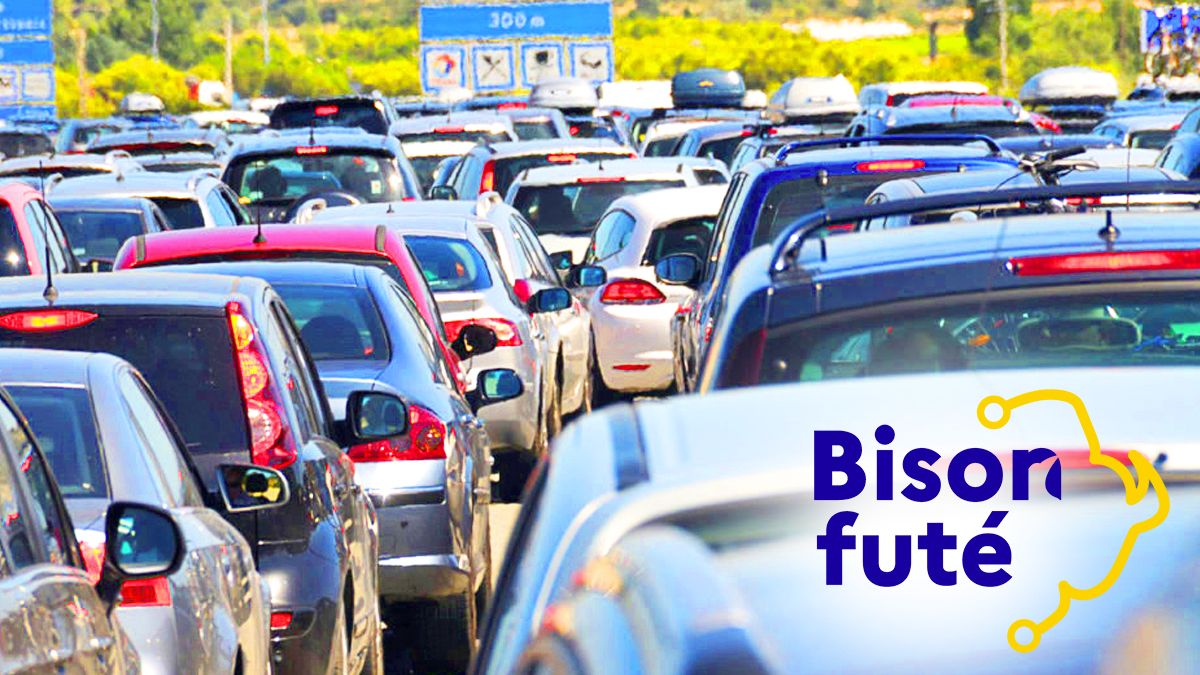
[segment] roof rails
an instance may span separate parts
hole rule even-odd
[[[981,192],[947,193],[874,204],[818,210],[799,219],[790,225],[777,237],[771,265],[772,277],[799,270],[798,261],[804,243],[814,234],[833,223],[860,223],[867,220],[888,216],[909,215],[938,210],[947,210],[1017,203],[1043,202],[1082,197],[1127,197],[1159,194],[1200,195],[1200,182],[1164,180],[1138,183],[1121,182],[1009,188]],[[825,259],[825,250],[822,246],[822,259]]]
[[[895,134],[889,135],[832,138],[789,143],[778,150],[775,156],[776,165],[781,165],[790,154],[797,151],[806,151],[819,148],[859,146],[868,143],[911,145],[934,143],[959,143],[964,144],[974,142],[984,143],[992,155],[1001,155],[1005,152],[996,141],[989,136],[976,134]]]

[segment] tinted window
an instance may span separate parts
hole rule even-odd
[[[76,144],[85,145],[105,134],[122,131],[118,126],[97,125],[75,126],[72,141]]]
[[[743,139],[740,135],[727,138],[713,140],[702,143],[699,150],[698,155],[702,157],[710,157],[721,161],[727,165],[731,163],[734,154]]]
[[[101,142],[95,144],[88,150],[98,153],[104,153],[116,150],[124,150],[134,157],[140,157],[153,158],[176,154],[197,152],[211,154],[215,153],[216,149],[215,145],[208,141],[196,140],[192,141],[158,141],[131,143],[122,143],[111,145]]]
[[[4,203],[0,203],[0,276],[24,276],[30,274],[30,269],[25,254],[25,249],[20,237],[14,215],[10,207]]]
[[[683,187],[686,182],[680,180],[637,180],[613,182],[585,182],[563,185],[520,187],[512,204],[527,220],[538,234],[590,234],[597,221],[614,201],[622,197],[660,189]]]
[[[1159,150],[1166,146],[1172,139],[1175,135],[1175,131],[1169,130],[1150,130],[1146,131],[1134,132],[1130,134],[1130,147],[1135,148],[1152,149]]]
[[[607,159],[614,159],[630,157],[632,153],[609,152],[605,153],[591,152],[580,152],[578,153],[554,153],[543,155],[528,155],[496,160],[494,167],[494,174],[495,180],[493,189],[501,195],[506,195],[517,176],[527,169],[560,164],[567,164],[579,161],[586,162],[596,162]]]
[[[935,123],[914,125],[901,127],[890,127],[883,130],[883,134],[910,134],[933,133],[975,134],[988,136],[992,138],[1004,138],[1018,136],[1035,136],[1040,134],[1039,130],[1030,123],[1014,123],[997,122],[987,123],[939,124]]]
[[[173,229],[185,229],[200,228],[205,226],[204,216],[198,202],[194,199],[184,198],[172,198],[158,197],[151,199],[164,213]]]
[[[105,462],[100,449],[89,393],[81,387],[77,388],[43,385],[22,385],[6,387],[26,417],[49,463],[64,497],[89,497],[104,498],[108,496]]]
[[[279,129],[290,128],[326,127],[333,126],[362,128],[369,133],[383,135],[388,133],[387,123],[382,109],[383,102],[361,100],[359,101],[342,101],[325,103],[317,101],[292,105],[279,106],[271,114],[271,127]]]
[[[383,324],[368,290],[356,287],[307,284],[273,284],[273,288],[282,296],[300,331],[301,338],[315,360],[331,360],[335,359],[387,361],[391,356]]]
[[[402,179],[392,156],[360,150],[343,150],[329,149],[319,154],[300,155],[295,152],[270,156],[255,156],[233,160],[225,173],[226,182],[243,198],[254,204],[286,204],[311,193],[345,190],[371,202],[396,201],[406,197]],[[324,146],[316,146],[321,150],[325,150]]]
[[[597,230],[589,248],[587,255],[588,260],[602,260],[611,256],[620,251],[628,241],[636,223],[633,217],[623,211],[615,211],[604,218]]]
[[[48,154],[52,152],[53,146],[49,138],[41,134],[0,134],[0,152],[6,159],[39,154]]]
[[[248,447],[240,390],[227,321],[223,316],[204,317],[151,315],[140,310],[137,315],[104,314],[85,326],[64,331],[35,334],[0,329],[0,346],[104,352],[124,358],[140,371],[157,394],[180,429],[190,452],[203,453],[245,451]],[[214,424],[212,420],[225,420],[229,423]]]
[[[421,268],[423,274],[433,292],[448,292],[482,290],[490,288],[492,284],[486,264],[482,256],[471,243],[463,239],[427,236],[413,236],[406,239]]]
[[[703,259],[709,247],[714,219],[706,217],[679,221],[652,232],[645,253],[643,264],[652,266],[664,257],[677,254],[693,254],[699,259]]]
[[[507,142],[515,140],[508,132],[502,129],[482,130],[471,131],[460,127],[455,127],[456,131],[435,131],[416,133],[397,134],[397,138],[403,143],[433,142],[446,141],[492,143]]]
[[[530,140],[553,139],[558,137],[555,125],[550,120],[544,121],[514,121],[513,126],[517,135],[520,140]]]
[[[94,258],[113,259],[118,249],[125,240],[143,233],[142,214],[133,212],[99,211],[58,211],[57,214],[66,231],[73,251],[76,257],[84,260]]]

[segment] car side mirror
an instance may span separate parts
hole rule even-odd
[[[532,296],[527,303],[527,310],[530,314],[554,312],[569,308],[572,302],[572,296],[566,289],[553,287],[540,290]]]
[[[551,264],[556,271],[567,271],[573,266],[573,255],[571,251],[560,251],[549,255]]]
[[[593,288],[601,286],[607,283],[607,273],[605,269],[601,267],[593,265],[581,265],[572,268],[568,276],[568,285],[574,288]]]
[[[223,464],[217,467],[217,482],[226,512],[233,513],[256,511],[281,506],[290,500],[290,488],[284,475],[274,468],[240,464]]]
[[[105,523],[105,558],[100,579],[97,584],[97,592],[111,612],[116,606],[121,587],[127,581],[171,575],[180,568],[185,552],[185,542],[180,528],[167,511],[154,506],[118,501],[108,505]]]
[[[524,393],[524,386],[519,376],[512,369],[489,369],[479,373],[476,388],[467,393],[468,400],[473,410],[477,411],[482,407],[514,399]]]
[[[494,351],[498,344],[498,337],[493,329],[477,324],[467,324],[460,329],[457,336],[450,346],[459,358],[465,360],[475,356],[480,356]]]
[[[409,428],[409,413],[407,405],[396,395],[384,392],[372,391],[355,391],[347,398],[346,415],[347,431],[352,443],[357,444],[389,439],[406,434]]]
[[[664,284],[673,285],[693,286],[699,278],[700,261],[697,256],[690,254],[674,254],[661,259],[655,264],[655,273],[658,280]]]
[[[452,186],[446,185],[437,185],[430,188],[429,195],[432,200],[457,200],[458,196],[456,191]]]

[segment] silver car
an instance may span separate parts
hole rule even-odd
[[[140,374],[124,360],[107,354],[20,349],[0,349],[0,378],[28,420],[52,468],[70,514],[89,574],[99,580],[104,558],[106,510],[113,501],[136,501],[161,508],[179,524],[187,549],[181,566],[173,574],[125,583],[116,616],[140,658],[143,673],[207,673],[227,675],[241,668],[243,672],[270,672],[269,588],[257,571],[249,544],[234,526],[206,506],[206,497],[172,422]],[[283,477],[272,469],[240,467],[275,482],[275,501],[281,503],[288,498]],[[230,489],[243,489],[245,480]]]
[[[239,202],[236,194],[219,179],[204,173],[180,174],[141,171],[127,175],[113,173],[66,179],[53,188],[52,195],[56,197],[142,197],[150,199],[165,213],[173,229],[182,229],[243,225],[251,223],[251,217]]]

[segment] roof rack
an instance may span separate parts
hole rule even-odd
[[[858,146],[867,143],[910,145],[927,144],[931,142],[948,143],[962,143],[979,142],[985,144],[992,155],[1003,155],[1004,151],[996,141],[989,136],[976,134],[895,134],[889,135],[832,138],[806,141],[792,142],[779,149],[775,155],[775,161],[778,166],[793,152],[822,148]]]
[[[886,216],[909,215],[931,211],[959,209],[989,205],[1038,202],[1076,197],[1127,197],[1158,194],[1200,195],[1200,182],[1163,180],[1136,183],[1120,182],[1009,188],[978,192],[939,194],[874,204],[818,210],[793,222],[776,239],[771,266],[772,277],[798,270],[798,260],[804,244],[813,234],[834,223],[855,223]],[[826,258],[822,246],[822,259]]]

